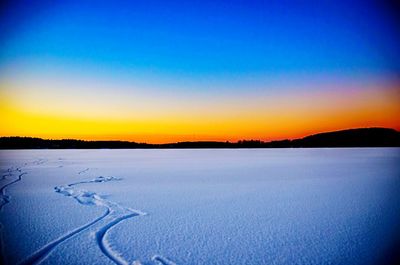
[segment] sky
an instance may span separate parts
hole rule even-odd
[[[400,130],[400,22],[396,16],[399,9],[394,1],[129,1],[44,1],[4,1],[0,8],[0,136],[29,136],[55,139],[72,138],[91,140],[125,140],[154,143],[206,140],[229,141],[248,139],[272,140],[301,137],[312,133],[360,127],[388,127]]]

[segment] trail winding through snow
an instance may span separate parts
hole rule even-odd
[[[3,207],[10,202],[11,196],[6,194],[6,188],[22,180],[22,176],[28,173],[26,172],[22,172],[20,168],[18,168],[12,173],[10,174],[3,175],[3,179],[5,179],[6,176],[13,176],[13,173],[15,172],[19,172],[16,174],[18,175],[16,179],[4,185],[0,188],[0,211],[2,211]]]
[[[71,238],[79,233],[89,229],[95,232],[94,233],[96,242],[103,254],[116,264],[120,265],[141,264],[139,260],[130,262],[123,257],[122,254],[115,250],[107,239],[107,235],[110,229],[119,223],[132,217],[147,215],[144,212],[129,208],[123,207],[116,203],[106,199],[94,192],[76,187],[82,184],[97,183],[101,183],[122,180],[119,178],[111,176],[107,177],[100,176],[93,179],[81,181],[61,186],[55,186],[54,191],[65,196],[74,198],[76,200],[81,204],[88,205],[94,205],[102,207],[106,209],[103,215],[86,224],[71,231],[47,244],[33,254],[22,262],[21,265],[34,264],[38,264],[45,260],[58,245]],[[151,260],[155,263],[161,265],[174,265],[175,263],[159,255],[154,255]],[[79,175],[85,173],[89,170],[88,168],[77,173]]]
[[[10,177],[14,177],[14,179],[8,183],[4,184],[0,187],[0,212],[2,212],[4,206],[11,202],[11,195],[7,195],[6,189],[10,186],[16,183],[21,181],[23,176],[27,174],[27,172],[23,171],[21,166],[19,167],[11,167],[7,169],[5,174],[3,174],[0,180],[1,182],[8,180]],[[3,231],[4,227],[2,223],[0,223],[0,263],[2,264],[6,264],[7,262],[5,258],[5,247],[3,235]],[[44,159],[39,159],[34,161],[30,164],[34,165],[40,165],[46,162],[48,160]],[[30,163],[24,163],[24,166],[28,166],[29,164]]]
[[[14,169],[12,168],[7,169],[7,173],[2,175],[1,181],[5,181],[10,177],[18,176],[15,179],[1,186],[0,191],[0,212],[2,211],[4,206],[9,203],[10,203],[11,197],[11,196],[6,194],[6,188],[22,180],[22,176],[28,173],[22,171],[19,166]],[[3,231],[4,227],[2,223],[0,223],[0,260],[1,264],[6,264],[5,253],[5,248]]]

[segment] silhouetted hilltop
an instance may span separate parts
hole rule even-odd
[[[87,141],[70,139],[56,140],[50,140],[38,138],[26,137],[0,137],[0,149],[90,149],[109,148],[113,149],[124,148],[134,149],[135,148],[232,148],[273,148],[328,147],[400,147],[400,132],[393,129],[385,128],[359,128],[353,129],[321,133],[308,136],[300,139],[265,142],[258,140],[244,140],[233,143],[229,142],[207,141],[185,142],[158,144],[151,144],[122,141]]]
[[[308,136],[301,139],[297,139],[292,141],[294,147],[375,147],[396,146],[400,146],[400,132],[393,129],[383,128],[357,128],[359,129],[354,129],[330,132],[321,133],[313,135]]]

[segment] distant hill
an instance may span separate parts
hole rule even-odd
[[[400,146],[400,132],[393,129],[383,128],[360,128],[356,129],[353,129],[322,133],[308,136],[301,139],[297,139],[292,141],[292,145],[295,147],[381,147]]]
[[[56,140],[52,140],[28,137],[0,137],[0,149],[90,149],[109,148],[113,149],[126,148],[132,149],[139,148],[144,148],[148,149],[155,148],[298,148],[321,147],[400,147],[400,132],[389,128],[358,128],[331,132],[326,132],[312,135],[299,139],[265,142],[257,140],[244,140],[233,143],[229,142],[205,141],[169,143],[163,144],[152,144],[123,141],[87,141],[70,139]]]

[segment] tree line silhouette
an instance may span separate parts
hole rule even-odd
[[[241,140],[237,142],[202,141],[184,142],[157,144],[140,143],[125,141],[89,141],[70,139],[55,140],[27,137],[19,137],[17,136],[0,138],[0,149],[98,149],[103,148],[120,149],[124,149],[179,148],[276,148],[297,148],[320,147],[400,147],[400,132],[389,128],[376,128],[361,128],[321,133],[312,135],[299,139],[274,141],[266,142],[258,140]]]

